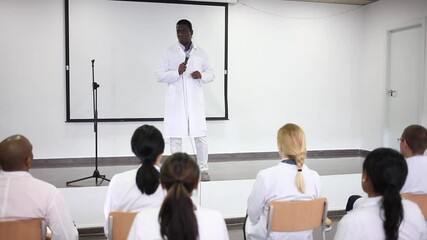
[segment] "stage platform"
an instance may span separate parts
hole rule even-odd
[[[245,160],[215,161],[209,163],[209,172],[212,180],[208,182],[201,182],[198,191],[194,192],[194,198],[204,207],[215,209],[221,212],[228,223],[239,222],[245,215],[247,198],[251,190],[256,175],[259,170],[273,166],[279,163],[279,159],[249,159]],[[72,167],[66,167],[53,167],[33,168],[30,172],[35,177],[51,183],[59,188],[69,203],[75,223],[79,229],[96,228],[102,227],[104,223],[103,208],[108,182],[104,181],[99,186],[95,186],[95,179],[90,179],[73,184],[71,188],[64,184],[68,181],[92,175],[94,168],[90,166]],[[322,195],[328,198],[330,215],[343,213],[348,196],[352,194],[364,194],[360,185],[362,157],[341,157],[337,158],[321,158],[307,159],[306,163],[310,168],[315,170],[321,175]],[[136,168],[137,164],[123,165],[103,166],[99,167],[100,174],[105,174],[107,178],[111,178],[114,174]]]

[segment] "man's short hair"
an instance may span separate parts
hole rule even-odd
[[[405,140],[411,150],[414,154],[422,155],[425,151],[427,148],[427,129],[424,127],[420,125],[411,125],[407,127],[406,127],[402,134],[402,140]]]
[[[189,20],[185,19],[182,19],[178,21],[176,25],[184,25],[188,26],[188,27],[192,34],[193,31],[192,26],[192,24]]]

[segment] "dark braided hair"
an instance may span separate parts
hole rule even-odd
[[[406,161],[402,155],[394,149],[384,148],[378,148],[368,154],[363,164],[363,170],[368,176],[372,183],[374,191],[382,195],[382,208],[384,212],[384,221],[383,226],[387,240],[397,240],[399,235],[399,227],[403,219],[403,208],[400,194],[400,190],[404,184],[407,176],[408,170]]]

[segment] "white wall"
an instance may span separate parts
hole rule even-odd
[[[306,130],[309,150],[360,148],[369,148],[379,144],[383,106],[376,93],[382,90],[382,66],[376,66],[383,61],[382,38],[375,30],[382,30],[384,22],[372,24],[376,17],[386,22],[393,18],[399,8],[411,8],[410,14],[423,15],[419,5],[426,9],[424,1],[385,1],[352,10],[356,6],[282,1],[245,0],[243,4],[229,5],[229,121],[208,122],[210,153],[276,151],[275,132],[285,122],[296,122]],[[64,2],[56,0],[1,0],[0,5],[0,78],[0,139],[19,132],[25,135],[33,142],[35,158],[88,157],[93,156],[93,126],[89,123],[65,123],[65,85]],[[142,123],[99,123],[99,156],[117,156],[130,155],[129,140],[133,130]],[[150,122],[162,129],[162,122]],[[379,79],[375,85],[371,86],[372,79]],[[382,10],[382,6],[397,5]]]
[[[385,122],[386,103],[387,63],[387,40],[386,35],[387,31],[397,27],[401,27],[408,23],[421,20],[422,22],[427,15],[427,1],[423,0],[382,0],[368,5],[364,16],[365,21],[363,31],[363,48],[361,57],[362,61],[361,67],[362,71],[360,78],[361,121],[362,149],[372,149],[383,145],[383,134]],[[423,106],[427,106],[426,101]]]

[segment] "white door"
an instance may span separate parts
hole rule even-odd
[[[418,24],[393,30],[388,32],[388,90],[387,94],[388,102],[388,112],[384,141],[384,145],[399,150],[399,145],[397,139],[400,138],[402,132],[405,127],[411,124],[420,124],[423,108],[423,97],[425,62],[424,58],[425,50],[425,28],[423,22]]]

